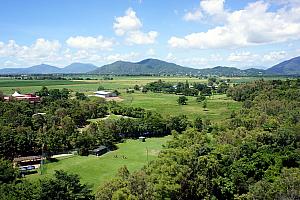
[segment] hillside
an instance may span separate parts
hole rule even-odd
[[[155,59],[146,59],[139,62],[134,63],[132,62],[118,61],[111,64],[105,65],[95,70],[90,72],[92,74],[106,74],[125,75],[130,74],[128,75],[150,74],[195,74],[199,71],[198,69],[183,67],[179,65]]]
[[[98,67],[92,64],[78,63],[73,63],[61,69],[61,72],[64,73],[86,73],[94,70]]]
[[[286,61],[280,63],[266,70],[267,75],[268,74],[281,75],[300,75],[300,56],[299,56]]]

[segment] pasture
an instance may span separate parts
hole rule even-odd
[[[141,86],[146,84],[150,82],[157,81],[159,78],[163,81],[175,83],[180,82],[184,82],[187,80],[191,83],[198,82],[207,83],[207,79],[201,79],[193,77],[181,76],[119,76],[113,77],[113,80],[103,80],[103,76],[91,75],[84,75],[80,78],[92,78],[98,80],[24,80],[10,79],[3,77],[0,78],[0,89],[3,93],[8,95],[12,93],[17,89],[23,93],[31,93],[40,90],[42,86],[46,86],[50,89],[58,89],[67,88],[75,92],[83,92],[88,93],[88,92],[97,90],[98,86],[101,85],[108,90],[115,90],[113,89],[122,90],[128,88],[133,88],[137,84]],[[279,77],[230,77],[230,83],[236,83],[249,82],[255,80],[263,78],[267,80],[274,79],[279,79]],[[228,77],[219,77],[222,79],[228,79]],[[284,77],[280,77],[280,79],[284,79]]]
[[[130,172],[136,171],[141,168],[149,162],[154,159],[155,159],[165,143],[170,140],[172,136],[165,136],[167,137],[155,138],[147,138],[145,143],[138,140],[129,139],[124,142],[117,145],[118,149],[114,151],[109,152],[101,156],[97,157],[93,155],[87,156],[81,156],[61,157],[57,158],[59,162],[54,162],[44,165],[43,175],[40,175],[39,173],[26,176],[27,179],[35,180],[52,176],[56,170],[65,170],[65,171],[78,174],[80,176],[82,183],[91,184],[93,188],[93,191],[96,191],[97,187],[112,178],[116,175],[119,168],[126,165]],[[124,155],[127,158],[123,158]]]
[[[200,116],[204,119],[208,119],[217,122],[221,121],[229,117],[231,113],[231,111],[239,109],[242,103],[234,101],[225,95],[214,95],[210,97],[207,97],[207,108],[205,112],[202,106],[203,104],[196,101],[196,97],[187,97],[188,99],[187,105],[178,105],[177,100],[179,96],[172,94],[156,93],[148,92],[146,95],[141,92],[136,92],[132,94],[121,93],[121,98],[125,99],[120,103],[127,105],[135,107],[139,107],[154,111],[161,114],[165,117],[170,116],[184,114],[190,119],[194,119],[198,116]]]

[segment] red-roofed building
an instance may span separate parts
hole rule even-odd
[[[8,101],[12,99],[21,100],[25,100],[30,102],[31,103],[40,102],[40,97],[36,95],[32,94],[21,94],[17,92],[16,92],[10,96],[6,96],[5,95],[4,100]]]

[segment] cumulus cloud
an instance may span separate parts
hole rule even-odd
[[[113,40],[111,39],[106,39],[102,36],[101,35],[97,37],[92,37],[88,36],[88,37],[81,36],[69,37],[66,41],[67,45],[74,48],[83,49],[90,49],[107,50],[111,50],[114,44],[115,44]]]
[[[13,40],[9,40],[7,44],[0,42],[0,57],[8,57],[15,58],[22,61],[37,61],[56,60],[57,58],[58,53],[61,48],[61,44],[56,40],[50,41],[42,38],[38,38],[32,45],[28,46],[22,46],[18,44]]]
[[[200,6],[204,12],[208,13],[210,15],[216,15],[224,13],[224,4],[225,0],[203,0],[200,2]]]
[[[139,18],[136,16],[136,12],[131,8],[129,8],[126,12],[125,16],[120,17],[116,17],[113,26],[114,29],[116,34],[120,36],[124,35],[126,32],[131,31],[139,30],[142,26],[142,24]]]
[[[199,10],[197,10],[193,12],[188,12],[184,15],[183,19],[186,21],[197,21],[201,20],[203,16],[201,11]]]
[[[205,32],[198,32],[189,34],[183,37],[177,37],[173,36],[168,40],[168,44],[172,47],[177,48],[198,48],[202,49],[217,48],[231,48],[272,43],[279,42],[284,42],[288,40],[296,39],[300,39],[300,12],[298,12],[300,8],[292,7],[294,8],[286,8],[275,11],[269,11],[269,4],[260,1],[248,4],[244,9],[226,13],[226,17],[224,25],[215,27]],[[208,14],[215,14],[219,12],[223,12],[223,6],[210,6],[206,5],[205,9]]]
[[[151,31],[147,33],[144,33],[140,31],[131,31],[133,32],[129,32],[127,35],[126,41],[130,44],[153,44],[155,41],[158,35],[158,32],[154,31]]]
[[[116,16],[115,21],[113,25],[116,35],[121,36],[125,36],[125,41],[129,44],[139,44],[137,45],[146,44],[151,44],[155,43],[155,41],[158,35],[158,32],[154,31],[145,32],[141,31],[141,29],[143,25],[141,21],[137,16],[135,11],[131,8],[130,8],[126,11],[125,16],[117,17]]]

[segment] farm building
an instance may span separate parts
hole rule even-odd
[[[98,97],[107,98],[112,97],[116,97],[117,96],[114,92],[104,91],[98,91],[94,92],[95,95],[94,96]]]
[[[6,96],[5,95],[4,100],[9,101],[13,99],[20,100],[25,100],[30,102],[31,103],[40,102],[40,97],[36,95],[32,94],[21,94],[16,91],[15,90],[14,94],[13,94],[10,96]]]
[[[107,147],[102,145],[103,146],[100,146],[97,148],[91,151],[91,154],[98,156],[102,155],[108,152],[108,148]]]

